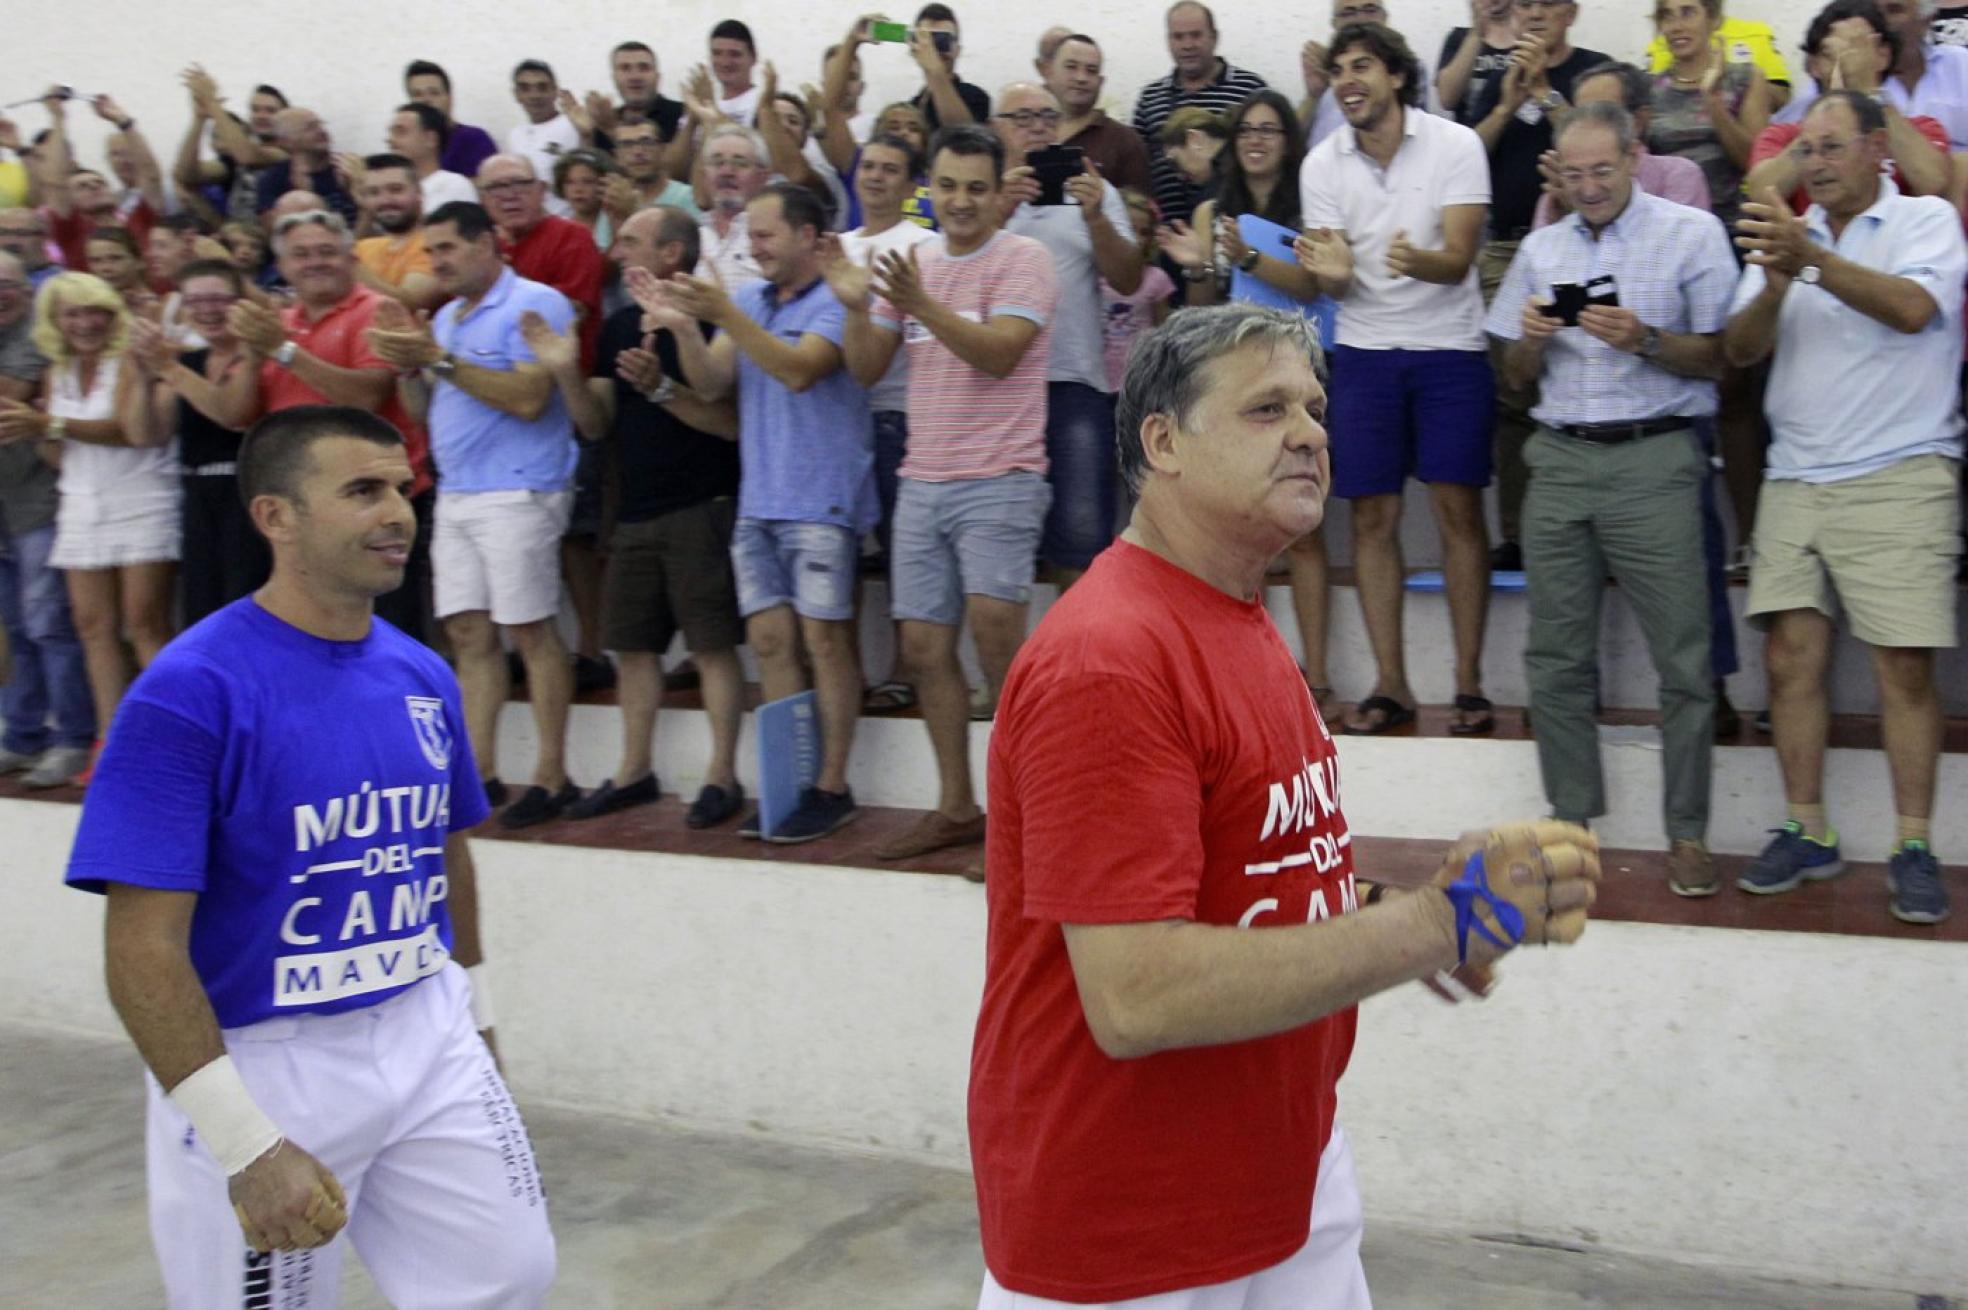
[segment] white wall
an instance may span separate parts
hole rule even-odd
[[[189,117],[177,74],[188,62],[201,61],[241,109],[252,84],[266,80],[326,116],[340,149],[380,150],[388,113],[401,99],[400,71],[412,57],[436,58],[453,75],[457,115],[502,137],[521,117],[509,94],[509,68],[522,57],[546,58],[569,88],[610,90],[606,51],[621,39],[642,39],[658,51],[665,90],[673,95],[690,65],[705,60],[707,32],[723,16],[745,19],[789,88],[818,77],[821,53],[868,4],[866,0],[830,0],[817,4],[766,4],[751,0],[661,0],[653,5],[614,0],[564,0],[538,5],[360,0],[298,5],[132,0],[99,0],[71,11],[44,6],[27,22],[26,0],[17,20],[6,23],[7,80],[0,101],[27,100],[53,81],[115,94],[141,122],[160,152],[175,148]],[[1167,72],[1159,0],[1088,0],[1064,7],[1033,0],[953,5],[968,27],[959,73],[991,89],[1029,73],[1037,35],[1056,22],[1082,27],[1106,45],[1110,110],[1128,110],[1140,85]],[[1297,93],[1299,44],[1329,34],[1328,8],[1280,0],[1223,0],[1217,6],[1223,56]],[[1584,0],[1574,43],[1626,58],[1637,58],[1652,32],[1646,0],[1614,6]],[[1393,21],[1431,61],[1450,27],[1467,20],[1468,6],[1460,0],[1392,0]],[[920,83],[904,50],[888,45],[863,55],[871,85],[865,108],[912,92]],[[1741,0],[1730,11],[1772,24],[1788,55],[1818,5]],[[88,160],[103,127],[93,117],[71,110]],[[28,133],[44,125],[39,108],[13,111]],[[890,12],[904,22],[913,16],[917,0],[901,0]]]

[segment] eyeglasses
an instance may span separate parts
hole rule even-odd
[[[488,195],[496,195],[511,194],[542,185],[537,179],[512,179],[479,186],[481,193]]]
[[[1023,110],[1000,113],[995,116],[1013,123],[1021,129],[1031,128],[1035,125],[1056,126],[1061,120],[1061,115],[1057,110],[1045,109],[1041,110]]]
[[[1572,2],[1572,0],[1513,0],[1514,8],[1524,11],[1549,10],[1564,7]]]
[[[1381,4],[1370,4],[1350,5],[1336,10],[1334,16],[1339,23],[1376,20],[1386,15],[1386,9]]]
[[[1558,175],[1562,185],[1575,186],[1588,179],[1596,183],[1604,184],[1611,181],[1618,173],[1618,167],[1614,165],[1600,165],[1587,170],[1573,169],[1560,169]]]
[[[1792,153],[1799,162],[1807,164],[1818,157],[1829,163],[1837,163],[1845,159],[1851,149],[1852,141],[1828,141],[1817,147],[1800,141],[1791,147]]]
[[[1264,124],[1242,123],[1235,130],[1235,135],[1239,138],[1260,138],[1271,139],[1280,138],[1285,135],[1285,129],[1277,124]]]
[[[733,156],[720,154],[707,157],[705,161],[707,167],[714,170],[726,168],[755,169],[760,167],[758,161],[751,155]]]

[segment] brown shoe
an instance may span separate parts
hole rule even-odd
[[[982,813],[966,821],[952,820],[938,812],[932,811],[925,814],[911,827],[877,848],[876,857],[887,862],[914,858],[941,849],[984,842],[987,822]]]
[[[1720,889],[1720,881],[1711,856],[1702,842],[1684,839],[1674,841],[1670,852],[1668,881],[1669,889],[1675,894],[1689,899],[1715,895]]]

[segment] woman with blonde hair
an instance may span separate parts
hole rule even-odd
[[[132,314],[115,288],[92,274],[68,272],[49,279],[36,297],[32,340],[48,361],[39,408],[0,400],[0,440],[35,439],[60,455],[59,504],[50,566],[65,570],[73,621],[83,648],[100,731],[106,731],[130,677],[124,644],[126,636],[141,669],[168,641],[174,577],[180,550],[180,489],[177,457],[170,431],[156,422],[149,375],[127,351]]]

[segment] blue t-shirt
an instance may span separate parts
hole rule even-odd
[[[855,382],[844,365],[800,394],[773,378],[741,351],[737,354],[741,476],[738,515],[753,519],[828,523],[864,532],[880,517],[873,475],[873,431],[867,391]],[[761,278],[730,293],[738,309],[781,340],[794,345],[809,332],[840,347],[844,336],[845,310],[822,278],[782,301],[777,284]]]
[[[484,403],[449,381],[438,380],[431,394],[427,427],[440,492],[538,491],[555,492],[569,488],[579,455],[571,419],[557,387],[539,418],[530,422]],[[516,364],[536,362],[519,325],[526,310],[538,312],[557,332],[564,333],[576,314],[569,300],[553,287],[525,279],[507,268],[470,314],[461,318],[464,302],[454,299],[439,310],[432,323],[434,339],[460,362],[496,371],[511,371]]]
[[[452,944],[444,861],[445,837],[480,823],[490,811],[473,762],[456,677],[434,653],[379,618],[359,643],[315,638],[271,615],[251,595],[227,606],[178,637],[137,680],[122,702],[91,782],[65,880],[98,893],[110,882],[199,894],[190,931],[190,957],[223,1028],[280,1016],[350,1011],[386,1000],[446,965]]]

